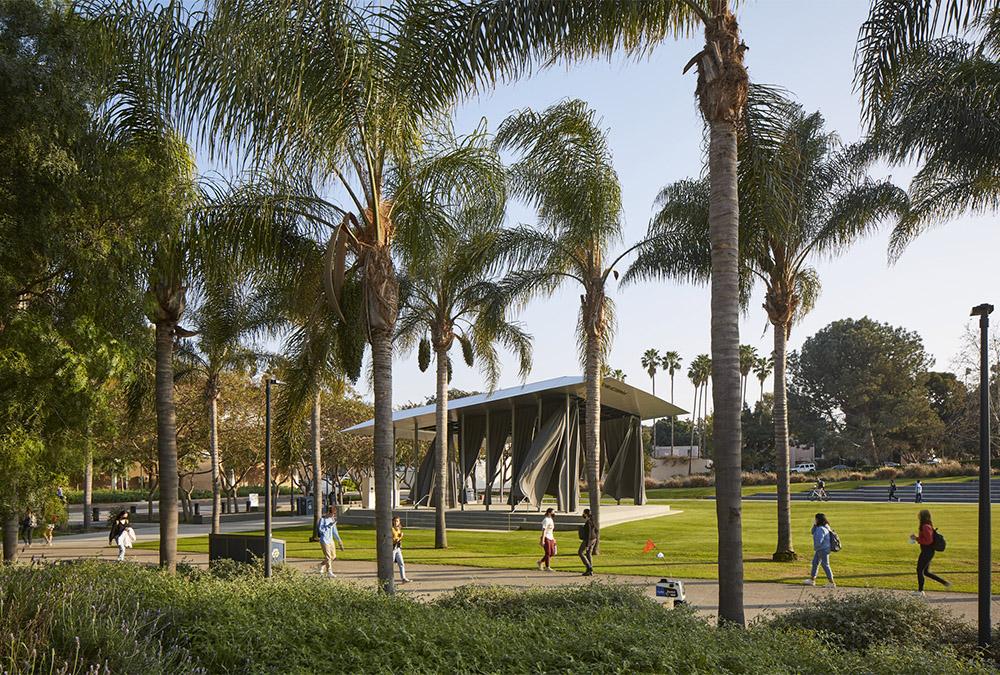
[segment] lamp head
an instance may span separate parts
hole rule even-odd
[[[993,312],[995,306],[985,303],[980,305],[973,307],[971,311],[970,316],[987,316]]]

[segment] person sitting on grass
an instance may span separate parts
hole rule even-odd
[[[804,585],[815,586],[818,567],[821,565],[828,579],[827,587],[836,587],[829,561],[831,549],[831,541],[830,534],[832,530],[824,513],[817,513],[811,530],[814,546],[814,554],[811,566],[810,578],[804,581]]]
[[[341,550],[345,550],[337,528],[337,508],[330,504],[326,513],[320,520],[318,526],[319,540],[324,559],[319,569],[320,573],[332,578],[336,576],[333,571],[333,563],[336,558],[336,547],[339,546]]]

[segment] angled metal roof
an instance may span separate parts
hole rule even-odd
[[[451,400],[448,407],[450,420],[457,420],[459,411],[469,414],[484,413],[488,410],[508,410],[512,404],[532,404],[542,395],[569,394],[586,400],[586,388],[583,376],[565,376]],[[647,392],[615,379],[604,377],[601,395],[603,409],[638,416],[641,420],[688,414],[684,410]],[[393,414],[393,425],[398,438],[412,438],[415,428],[423,440],[433,437],[435,424],[435,404],[396,411]],[[342,432],[360,435],[372,435],[374,419],[343,429]]]

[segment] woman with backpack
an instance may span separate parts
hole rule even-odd
[[[936,550],[944,550],[944,538],[937,533],[933,525],[930,511],[925,509],[919,512],[919,534],[910,534],[910,542],[921,545],[916,568],[918,583],[917,595],[924,596],[925,577],[935,580],[946,588],[950,587],[951,583],[930,572],[929,567],[931,562],[934,557]]]
[[[810,578],[804,581],[804,585],[815,586],[818,567],[822,566],[828,580],[827,587],[836,587],[829,561],[829,556],[831,552],[834,534],[824,513],[817,513],[811,531],[814,547],[814,554],[812,562]]]

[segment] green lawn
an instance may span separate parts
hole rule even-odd
[[[703,579],[716,578],[716,546],[715,503],[705,500],[681,500],[672,504],[681,514],[607,527],[602,531],[602,553],[596,561],[597,572]],[[920,505],[904,503],[882,504],[827,503],[822,506],[843,542],[844,550],[831,556],[835,575],[840,585],[904,589],[914,588],[917,547],[908,543],[908,535],[915,530]],[[449,531],[449,550],[433,549],[433,531],[411,529],[406,532],[405,551],[408,563],[453,564],[500,568],[531,568],[540,554],[535,531],[506,532]],[[948,549],[936,557],[932,570],[953,582],[955,591],[975,592],[976,566],[976,505],[930,505],[938,528],[948,541]],[[793,563],[774,563],[769,559],[774,546],[775,503],[744,502],[745,575],[747,580],[798,583],[807,575],[809,559]],[[374,560],[374,530],[343,525],[341,533],[348,548],[338,556],[352,560]],[[308,542],[309,527],[275,529],[275,536],[286,540],[288,557],[320,557],[319,545]],[[811,508],[795,503],[793,536],[800,555],[811,557]],[[561,554],[554,563],[557,569],[579,571],[583,569],[575,554],[578,543],[575,532],[558,532]],[[181,538],[178,547],[183,551],[207,553],[207,537]],[[641,553],[646,539],[652,539],[666,558],[658,561],[654,553]],[[993,539],[1000,542],[1000,508],[994,508]],[[1000,593],[1000,563],[995,555],[993,593]],[[141,548],[156,548],[157,542],[142,542]]]

